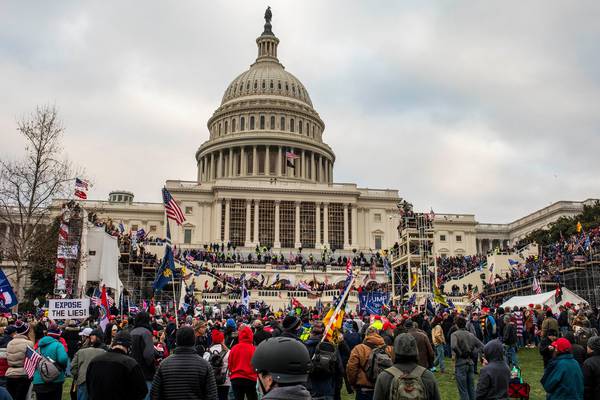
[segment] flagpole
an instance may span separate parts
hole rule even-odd
[[[323,336],[321,340],[321,344],[325,340],[327,333],[331,328],[339,313],[343,304],[348,296],[351,289],[356,278],[353,272],[351,281],[348,284],[336,308],[330,318],[325,328]]]

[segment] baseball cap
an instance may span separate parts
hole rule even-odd
[[[565,338],[560,338],[551,343],[553,344],[552,345],[559,353],[563,353],[571,351],[572,347],[571,343]]]
[[[79,334],[79,336],[83,336],[88,337],[90,336],[93,330],[91,329],[93,328],[85,327]]]

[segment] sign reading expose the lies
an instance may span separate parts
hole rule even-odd
[[[48,319],[85,319],[89,317],[89,313],[90,299],[50,299],[48,309]]]

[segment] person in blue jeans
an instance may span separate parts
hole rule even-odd
[[[451,334],[451,349],[455,356],[455,377],[460,400],[475,400],[475,388],[473,355],[480,353],[483,348],[483,343],[472,334],[466,330],[466,322],[465,318],[461,316],[456,319],[456,325],[458,329]]]

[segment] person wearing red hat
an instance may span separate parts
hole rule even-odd
[[[566,338],[560,338],[552,342],[551,347],[554,351],[555,356],[549,363],[540,382],[547,394],[547,399],[552,400],[583,400],[584,384],[582,371],[579,365],[571,353],[572,345]]]
[[[251,364],[252,357],[255,351],[255,347],[253,343],[253,332],[249,327],[244,326],[239,330],[238,337],[239,343],[233,346],[229,354],[228,363],[232,389],[234,393],[235,400],[257,400],[256,384],[257,378],[257,374]]]
[[[227,400],[231,385],[231,381],[228,375],[229,369],[228,370],[229,355],[230,351],[224,343],[225,338],[223,332],[218,329],[213,329],[211,333],[211,342],[212,344],[204,355],[204,359],[212,366],[217,386],[218,400]]]

